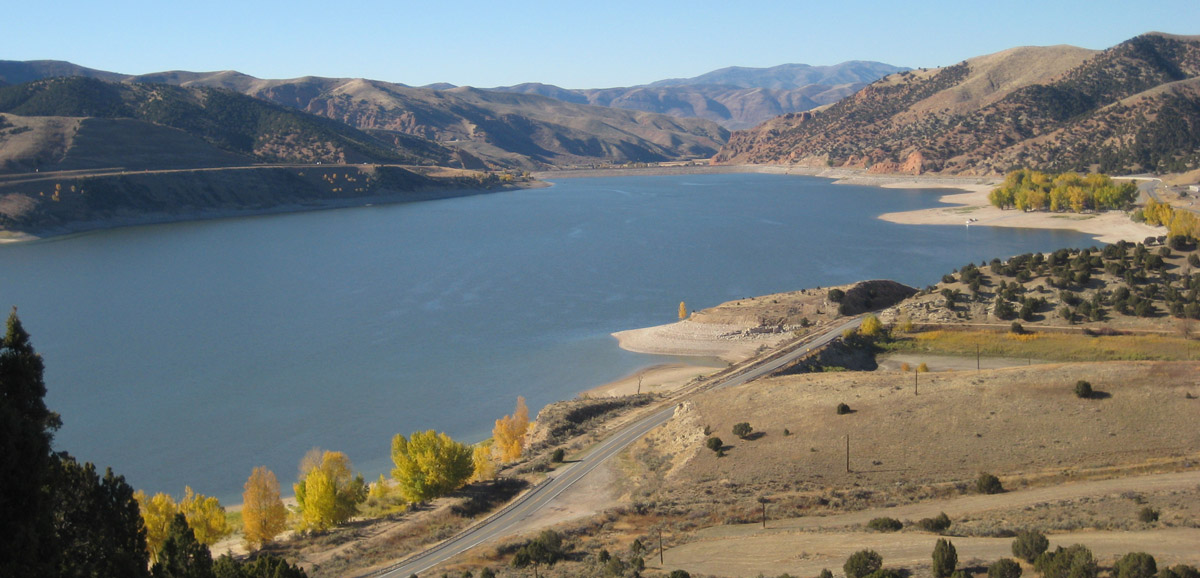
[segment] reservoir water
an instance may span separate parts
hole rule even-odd
[[[532,411],[664,359],[618,350],[610,332],[674,321],[680,300],[695,310],[735,298],[884,277],[922,288],[969,261],[1096,243],[1079,233],[978,227],[905,226],[878,221],[876,214],[934,206],[942,192],[835,185],[824,179],[777,175],[733,174],[562,180],[552,187],[417,203],[117,229],[0,248],[0,306],[16,305],[46,365],[47,404],[64,418],[54,446],[122,474],[137,488],[180,495],[185,484],[228,503],[239,502],[242,485],[254,466],[268,465],[289,492],[300,457],[313,446],[346,452],[369,479],[390,468],[389,439],[395,434],[435,428],[472,443],[488,436],[494,419],[511,412],[517,395],[525,395]]]

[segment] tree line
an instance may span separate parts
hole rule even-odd
[[[1082,176],[1074,172],[1055,174],[1026,169],[1020,169],[1008,173],[1003,184],[991,191],[988,198],[990,203],[1000,209],[1015,208],[1022,211],[1081,212],[1092,210],[1122,210],[1128,208],[1137,199],[1137,185],[1132,182],[1117,184],[1107,175],[1094,173]]]

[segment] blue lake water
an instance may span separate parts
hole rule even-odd
[[[876,214],[934,206],[942,192],[835,185],[824,179],[777,175],[733,174],[562,180],[553,187],[417,203],[117,229],[0,248],[0,306],[15,304],[47,366],[48,405],[64,417],[55,447],[123,474],[137,488],[181,494],[185,485],[228,502],[240,502],[241,487],[254,466],[267,465],[288,486],[304,453],[314,446],[345,452],[370,478],[388,470],[391,436],[435,428],[472,443],[489,435],[494,419],[511,412],[516,396],[525,395],[532,411],[664,359],[620,351],[610,332],[675,321],[680,300],[695,310],[735,298],[884,277],[921,287],[967,262],[1094,243],[1090,236],[1071,232],[971,227],[904,226],[878,221]]]

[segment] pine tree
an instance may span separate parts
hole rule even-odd
[[[180,513],[173,518],[169,528],[167,537],[157,556],[158,561],[152,566],[151,573],[154,578],[215,578],[211,554],[208,548],[197,540],[184,515]]]
[[[43,361],[33,348],[14,307],[7,321],[6,335],[0,345],[0,537],[0,576],[15,578],[49,575],[54,548],[49,510],[50,496],[48,483],[52,468],[51,453],[53,433],[61,425],[58,415],[48,410],[44,402],[46,388],[43,379]]]
[[[110,468],[101,479],[92,463],[80,464],[66,453],[53,455],[51,485],[54,489],[52,508],[54,524],[54,543],[58,576],[119,576],[129,578],[149,577],[145,531],[133,490],[121,476],[115,476]]]

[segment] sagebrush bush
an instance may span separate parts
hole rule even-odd
[[[850,408],[847,404],[843,403],[839,403],[837,406],[836,411],[838,415],[842,415],[850,413]]]
[[[882,557],[876,552],[872,550],[861,550],[851,555],[844,564],[843,569],[847,578],[862,578],[878,570],[882,567]]]
[[[1022,574],[1022,569],[1019,563],[1009,558],[1003,558],[988,566],[988,578],[1019,578]]]
[[[1087,399],[1092,397],[1094,392],[1090,383],[1084,380],[1079,380],[1075,385],[1074,392],[1077,397],[1083,399]]]
[[[1013,555],[1029,563],[1033,563],[1038,557],[1048,549],[1049,543],[1047,537],[1035,530],[1020,531],[1012,544],[1012,551]]]
[[[868,528],[875,531],[884,532],[893,532],[898,531],[903,528],[903,523],[894,518],[886,517],[879,517],[871,520],[867,525]]]
[[[1005,491],[999,479],[994,475],[987,473],[981,473],[976,482],[976,488],[979,493],[988,494],[997,494]]]
[[[936,517],[932,518],[923,518],[917,522],[918,527],[925,531],[934,532],[941,532],[949,528],[951,524],[951,521],[946,514],[943,512]]]

